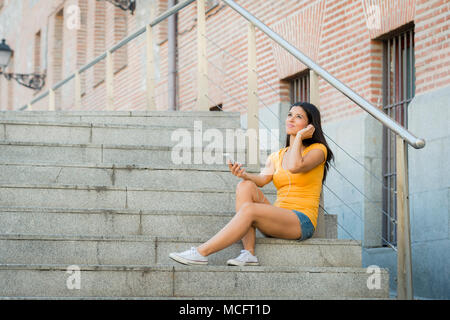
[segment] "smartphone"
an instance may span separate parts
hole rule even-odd
[[[225,153],[224,155],[226,159],[230,161],[233,166],[235,162],[235,161],[231,155],[229,153]],[[225,163],[228,164],[228,162]]]

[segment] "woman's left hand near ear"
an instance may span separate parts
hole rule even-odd
[[[310,124],[301,130],[299,130],[297,134],[301,134],[302,140],[307,139],[313,138],[312,137],[315,130],[314,126],[311,124]]]

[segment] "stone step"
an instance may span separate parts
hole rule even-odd
[[[145,235],[161,237],[177,237],[181,235],[187,237],[199,237],[197,236],[211,237],[227,224],[235,214],[235,210],[227,212],[205,212],[181,210],[176,211],[121,209],[77,209],[30,207],[2,207],[0,209],[0,224],[2,233],[15,234],[26,234],[47,235],[51,234],[104,236],[117,235]],[[324,214],[326,230],[324,238],[333,239],[337,238],[337,215]],[[257,229],[256,237],[264,237]]]
[[[20,297],[0,297],[0,300],[53,300],[57,301],[66,300],[255,300],[255,297],[249,296],[251,297],[81,297],[37,297],[24,296]],[[388,297],[384,298],[380,298],[348,297],[341,297],[337,296],[333,297],[324,296],[296,297],[282,297],[257,297],[258,300],[397,300],[394,298]],[[227,304],[227,309],[229,306]]]
[[[57,164],[41,163],[36,162],[31,164],[13,163],[0,163],[0,183],[26,183],[33,184],[37,183],[71,185],[76,184],[87,185],[120,186],[151,188],[161,188],[177,190],[192,190],[196,188],[217,188],[235,191],[237,185],[242,179],[233,175],[227,166],[221,165],[196,166],[192,165],[162,165],[158,166],[140,165],[103,164],[89,163],[70,164],[61,163]],[[260,189],[266,190],[277,191],[272,182]],[[245,171],[255,174],[260,173],[250,168]]]
[[[158,126],[194,127],[194,121],[202,121],[205,127],[230,128],[240,128],[240,112],[221,112],[199,111],[0,111],[0,119],[12,120],[50,121],[59,123],[68,122],[124,124],[134,125],[132,124]]]
[[[211,144],[209,136],[211,133],[215,138],[214,143],[225,146],[227,142],[235,144],[241,143],[243,148],[245,148],[246,131],[242,129],[221,127],[207,128],[212,126],[206,124],[200,120],[195,126],[171,126],[169,123],[163,126],[134,125],[124,124],[97,123],[77,122],[61,122],[22,120],[8,120],[0,118],[0,140],[12,141],[35,142],[65,143],[76,144],[114,144],[137,145],[172,146],[192,146],[194,143],[194,138],[205,147]]]
[[[139,145],[101,144],[76,144],[12,141],[0,140],[0,163],[34,163],[38,162],[53,163],[65,163],[69,164],[82,163],[110,163],[130,165],[150,165],[155,166],[178,165],[185,163],[199,167],[206,167],[211,164],[220,165],[225,165],[223,153],[226,152],[231,153],[238,162],[245,164],[245,149],[234,149],[230,150],[222,149],[215,149],[215,153],[200,147],[185,148],[181,150],[167,146]],[[186,160],[182,159],[186,155]],[[212,157],[217,154],[216,158]]]
[[[205,236],[193,238],[185,237],[116,236],[92,236],[34,235],[0,234],[0,262],[4,264],[52,264],[77,265],[81,264],[118,265],[177,265],[178,263],[169,258],[169,253],[185,251],[193,246],[198,246],[208,240]],[[255,249],[261,266],[336,267],[361,267],[361,242],[352,240],[322,239],[310,239],[303,241],[288,240],[271,238],[257,238]],[[237,257],[243,248],[240,241],[208,257],[209,265],[225,265],[228,259]]]
[[[0,264],[0,296],[7,297],[180,297],[278,297],[309,299],[313,297],[366,298],[389,298],[389,275],[387,269],[380,269],[381,289],[369,289],[367,285],[369,277],[373,275],[364,268],[310,267],[266,267],[196,266],[160,266],[88,265],[78,265],[79,269],[68,269],[69,265],[18,265]],[[79,282],[80,290],[76,287]]]
[[[235,192],[228,189],[197,188],[189,190],[176,190],[165,188],[145,188],[131,187],[80,185],[29,184],[0,184],[0,197],[2,206],[15,206],[64,208],[115,209],[162,210],[196,211],[213,213],[218,212],[232,212],[235,208]],[[276,199],[276,192],[266,191],[265,195],[272,204]]]

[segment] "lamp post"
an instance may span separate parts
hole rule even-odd
[[[109,2],[115,6],[125,11],[128,10],[130,10],[132,15],[133,15],[136,7],[136,1],[134,0],[102,0]],[[101,0],[96,0],[99,1],[103,1]]]
[[[2,39],[2,41],[0,44],[0,69],[4,70],[7,66],[9,64],[12,53],[12,51],[9,46],[5,43],[5,39]]]
[[[38,74],[34,73],[30,74],[10,73],[4,72],[8,65],[13,52],[10,47],[6,43],[4,38],[0,44],[0,75],[3,74],[6,79],[9,80],[13,79],[17,81],[21,85],[34,90],[41,90],[45,84],[45,80],[46,74]]]

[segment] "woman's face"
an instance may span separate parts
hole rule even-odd
[[[296,135],[298,131],[304,128],[308,125],[308,119],[306,113],[303,109],[303,108],[299,106],[296,106],[291,108],[287,116],[286,121],[286,133],[289,135]]]

